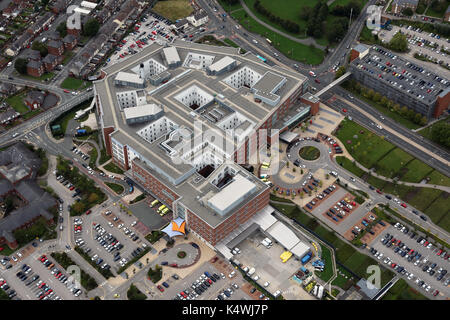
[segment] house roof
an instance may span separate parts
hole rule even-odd
[[[76,41],[76,37],[72,34],[67,34],[63,39],[62,41],[65,43],[72,43],[75,39]]]
[[[45,97],[45,96],[42,92],[38,91],[29,91],[27,94],[27,95],[24,100],[26,101],[33,102],[37,101],[37,102],[41,103],[44,101]],[[55,55],[54,57],[56,58]]]
[[[38,69],[42,67],[42,62],[40,61],[36,61],[32,60],[28,62],[27,67],[35,69]]]
[[[57,57],[55,55],[51,54],[47,54],[47,55],[43,60],[44,63],[50,63],[50,64],[54,63],[57,59]]]
[[[63,46],[63,42],[60,40],[53,40],[49,41],[49,42],[47,46],[49,49],[50,47],[57,48],[61,48],[59,47]]]

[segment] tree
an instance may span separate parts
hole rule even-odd
[[[390,41],[389,44],[389,48],[392,50],[400,52],[406,52],[408,49],[408,43],[406,35],[400,32],[397,32]]]
[[[343,75],[345,74],[346,70],[345,66],[340,66],[342,67],[339,67],[335,74],[335,79],[337,79]]]
[[[67,34],[67,25],[65,21],[64,21],[60,23],[56,29],[59,33],[60,37],[64,38]]]
[[[14,66],[18,73],[19,72],[21,74],[27,74],[27,60],[22,58],[17,58],[19,59],[16,59]]]
[[[83,29],[83,33],[86,37],[87,36],[91,37],[96,35],[100,27],[100,25],[98,21],[94,18],[91,18],[84,24]]]
[[[47,46],[43,43],[38,41],[34,41],[32,45],[32,49],[34,50],[38,50],[40,53],[41,57],[45,57],[48,53],[48,51]]]
[[[88,198],[88,202],[91,203],[96,203],[94,202],[98,201],[99,197],[97,193],[91,193]]]
[[[408,7],[404,9],[403,8],[402,13],[403,15],[411,17],[409,16],[412,16],[414,14],[413,10],[410,8]]]
[[[445,122],[439,122],[435,124],[434,124],[431,129],[431,140],[448,148],[450,147],[450,124]]]

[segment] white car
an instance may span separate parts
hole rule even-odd
[[[268,287],[270,284],[269,280],[268,282],[267,280],[264,284],[264,287]]]
[[[13,261],[16,262],[19,260],[13,255],[12,258]]]

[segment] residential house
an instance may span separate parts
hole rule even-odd
[[[14,231],[23,228],[29,227],[41,217],[45,219],[48,224],[53,223],[53,216],[49,211],[51,208],[56,206],[56,201],[50,194],[41,189],[35,180],[36,176],[41,164],[39,157],[22,143],[18,143],[0,152],[0,191],[0,197],[4,198],[9,194],[14,194],[24,201],[24,206],[11,212],[9,215],[0,220],[0,245],[6,244],[13,249],[17,248],[18,244],[14,236]]]
[[[15,56],[24,48],[28,46],[31,42],[34,36],[31,34],[27,32],[26,32],[16,40],[14,41],[10,47],[5,50],[5,54],[9,56]]]
[[[24,102],[27,107],[31,110],[34,110],[42,106],[42,102],[43,103],[45,98],[45,94],[40,91],[34,90],[30,91],[28,91],[26,97],[24,98]]]
[[[41,56],[39,51],[38,50],[28,49],[21,55],[24,59],[27,59],[28,61],[32,60],[36,61],[40,61],[41,60]]]
[[[48,12],[36,20],[36,22],[31,25],[27,30],[27,32],[34,35],[35,36],[39,34],[40,33],[54,21],[55,17],[53,13],[49,12]]]
[[[78,41],[77,37],[72,34],[68,34],[63,38],[64,48],[65,50],[69,50],[69,51],[73,50],[76,46],[78,42]]]
[[[27,74],[35,77],[39,77],[43,75],[44,73],[44,66],[42,62],[40,61],[38,61],[30,60],[27,65]]]
[[[19,113],[11,107],[9,106],[6,110],[0,113],[0,124],[5,125],[10,123],[19,117],[20,117],[20,113]]]
[[[14,94],[17,90],[17,88],[14,84],[6,82],[2,82],[1,84],[0,82],[0,93],[4,94],[5,95],[10,95]]]
[[[50,40],[47,46],[48,50],[49,53],[57,56],[61,56],[64,52],[64,44],[62,41],[58,40]]]
[[[68,6],[71,1],[72,0],[56,0],[58,1],[54,2],[53,6],[51,7],[52,11],[56,14],[63,13],[63,12],[65,13]]]
[[[62,56],[56,56],[50,53],[46,55],[42,61],[44,65],[46,72],[49,72],[53,70],[59,63],[62,59],[58,59],[58,58],[62,58]]]
[[[111,15],[110,9],[109,11],[105,6],[101,11],[98,12],[95,18],[97,19],[100,24],[104,24]]]
[[[444,21],[446,22],[450,22],[450,5],[449,5],[445,13],[444,17]]]
[[[58,31],[51,31],[46,33],[46,36],[48,40],[59,40],[61,39],[60,35]]]
[[[412,9],[413,13],[416,10],[419,0],[393,0],[391,11],[392,13],[396,14],[400,14],[404,9],[408,8]]]

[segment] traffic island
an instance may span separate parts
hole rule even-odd
[[[305,146],[299,150],[299,156],[304,160],[310,161],[314,161],[318,159],[320,156],[320,152],[318,148],[311,146]]]

